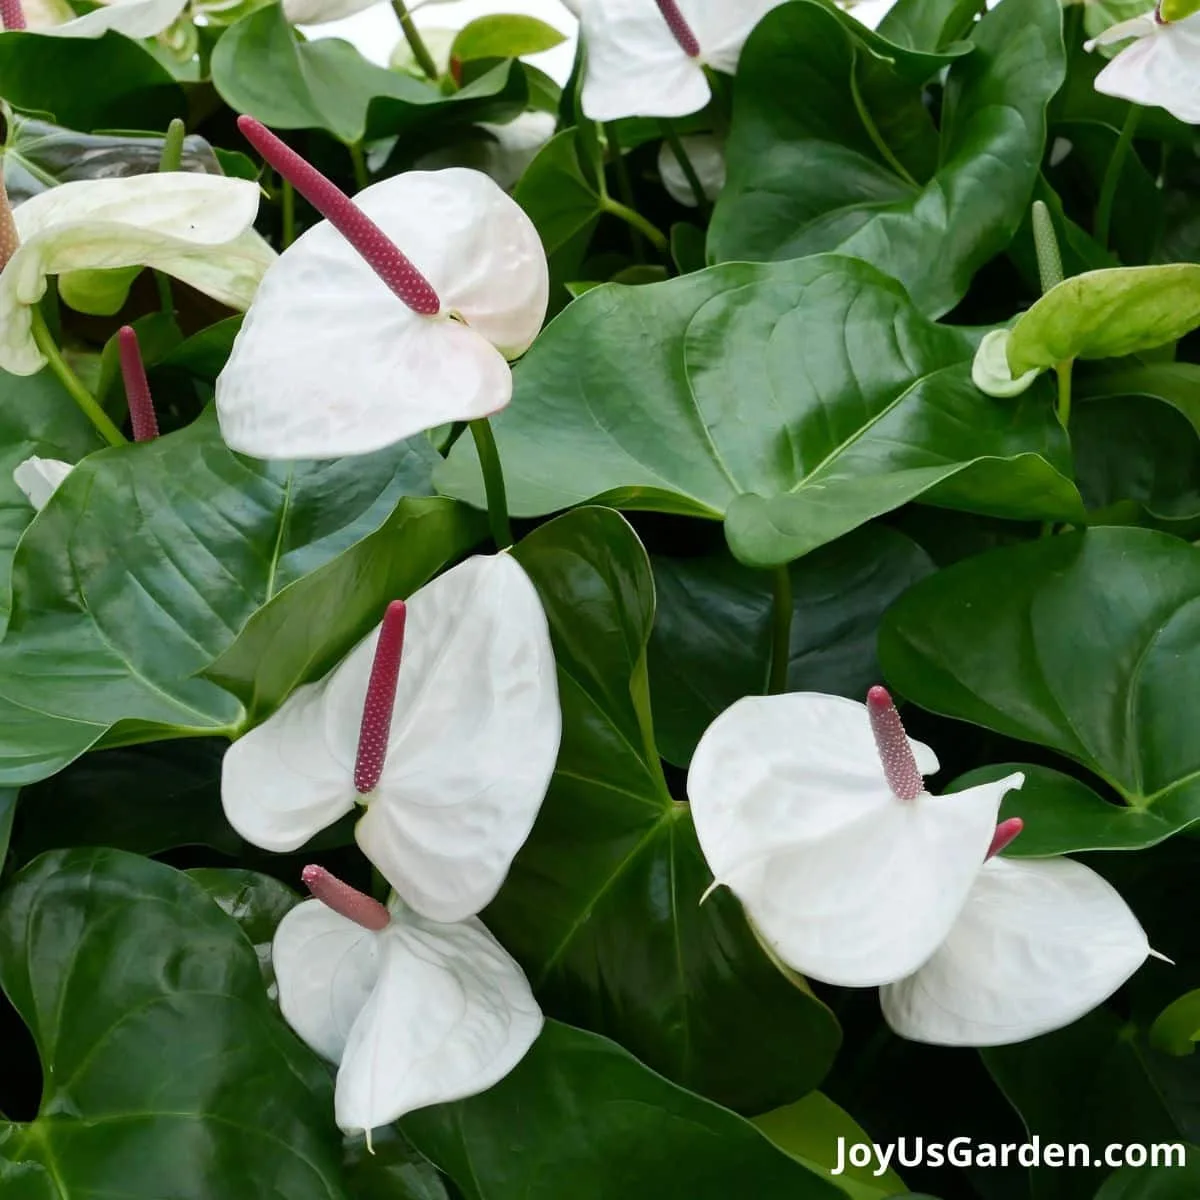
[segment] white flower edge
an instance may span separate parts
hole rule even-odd
[[[893,1030],[907,1039],[939,1045],[987,1047],[1024,1041],[1073,1023],[1108,998],[1140,967],[1150,952],[1145,933],[1119,893],[1094,871],[1069,859],[1005,859],[992,858],[980,872],[960,916],[944,943],[911,977],[881,988],[882,1013]]]
[[[344,1133],[368,1132],[421,1107],[459,1100],[486,1090],[506,1076],[523,1058],[543,1028],[543,1017],[522,970],[476,918],[448,925],[427,921],[395,899],[389,907],[393,920],[380,933],[367,930],[311,899],[290,910],[281,921],[272,947],[282,1015],[302,1039],[321,1055],[338,1064],[334,1115]]]
[[[955,923],[991,843],[1002,795],[1024,782],[1020,774],[941,798],[924,793],[914,801],[900,801],[892,794],[878,759],[866,706],[840,697],[811,693],[741,699],[717,718],[701,738],[690,767],[687,788],[699,842],[717,882],[729,886],[772,955],[794,971],[831,984],[870,987],[904,978],[933,954]],[[909,740],[922,774],[937,771],[937,759],[926,745]]]
[[[487,175],[463,167],[430,172],[410,171],[365,188],[353,200],[407,256],[438,293],[443,309],[434,317],[420,316],[405,306],[327,221],[308,229],[267,272],[217,383],[216,403],[223,436],[232,449],[264,459],[327,458],[369,453],[450,421],[478,419],[504,409],[512,396],[512,376],[507,360],[523,354],[540,331],[549,298],[549,268],[539,235],[525,212]]]
[[[33,340],[31,308],[44,296],[48,277],[74,271],[146,266],[164,271],[232,308],[246,308],[275,253],[252,229],[259,202],[259,187],[250,181],[196,173],[176,172],[116,179],[77,181],[44,191],[19,205],[12,211],[20,244],[0,273],[0,368],[19,375],[35,375],[47,362]]]
[[[691,164],[707,200],[715,202],[725,185],[727,172],[723,146],[719,139],[711,135],[684,135],[680,140],[681,146]],[[697,207],[697,198],[683,167],[670,143],[665,141],[661,144],[658,159],[658,168],[665,189],[676,202],[688,207]]]
[[[31,456],[19,464],[13,471],[13,481],[35,510],[40,511],[72,470],[73,464],[60,460]]]
[[[1132,38],[1138,39],[1120,52],[1095,78],[1095,87],[1100,92],[1147,106],[1160,106],[1184,123],[1200,124],[1200,12],[1175,22],[1161,23],[1150,13],[1114,26],[1086,44],[1088,49]]]
[[[359,846],[408,905],[431,919],[450,922],[479,912],[496,894],[518,849],[528,837],[553,773],[561,734],[556,669],[546,618],[534,585],[510,553],[470,558],[417,591],[407,603],[407,625],[386,762],[378,785],[368,798],[356,834]],[[272,716],[230,746],[222,766],[222,799],[227,820],[249,842],[275,852],[295,851],[319,831],[356,807],[353,773],[362,710],[379,630],[375,629],[320,682],[299,687]]]
[[[982,338],[972,364],[972,381],[979,390],[992,397],[1005,399],[1017,397],[1027,390],[1041,373],[1036,367],[1014,379],[1008,362],[1007,349],[1011,333],[1008,329],[992,330]]]
[[[71,38],[99,38],[112,30],[134,40],[154,37],[171,26],[187,7],[188,0],[111,0],[92,11],[62,24],[50,26],[39,31],[44,35]]]

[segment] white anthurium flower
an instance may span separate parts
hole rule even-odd
[[[1086,44],[1087,50],[1132,38],[1137,39],[1113,59],[1095,78],[1097,91],[1143,105],[1162,107],[1182,122],[1200,125],[1200,12],[1176,21],[1164,21],[1154,10],[1139,17],[1117,24]]]
[[[682,149],[691,164],[707,200],[715,201],[724,187],[726,180],[726,163],[721,140],[711,135],[691,135],[680,138]],[[670,196],[680,204],[691,207],[698,207],[694,190],[670,143],[665,140],[660,146],[658,166],[664,187]]]
[[[687,116],[707,106],[712,92],[704,71],[705,66],[729,74],[735,73],[745,40],[764,15],[786,0],[596,0],[582,5],[581,30],[587,54],[581,100],[583,112],[591,120],[605,122],[636,116],[670,118]]]
[[[32,308],[45,294],[48,277],[74,271],[145,266],[160,270],[235,309],[247,308],[259,281],[276,255],[252,227],[259,201],[259,187],[250,181],[203,174],[176,172],[132,177],[69,182],[31,197],[12,211],[19,244],[0,272],[0,367],[16,375],[35,375],[47,363],[32,334]]]
[[[58,460],[32,456],[19,464],[13,471],[13,480],[35,510],[41,510],[73,468],[73,464]]]
[[[941,798],[926,792],[922,777],[939,769],[933,750],[907,738],[887,691],[873,687],[866,705],[836,696],[808,693],[744,698],[720,715],[702,736],[689,771],[687,788],[699,842],[716,880],[737,895],[764,945],[782,964],[816,979],[843,986],[873,986],[905,978],[926,961],[946,938],[962,910],[990,846],[1002,796],[1024,782],[1021,773]]]
[[[1140,967],[1151,952],[1144,931],[1118,892],[1094,871],[1067,858],[1018,859],[990,858],[980,871],[959,916],[945,941],[913,975],[880,989],[884,1017],[895,1032],[911,1040],[947,1046],[998,1046],[1026,1040],[1071,1024],[1108,998]]]
[[[110,0],[94,10],[76,18],[41,30],[44,35],[61,37],[98,38],[111,31],[136,39],[152,38],[170,27],[187,7],[188,0]]]
[[[371,1131],[421,1107],[475,1096],[501,1080],[520,1062],[543,1028],[543,1017],[522,970],[476,918],[446,925],[427,920],[395,898],[387,908],[314,866],[302,874],[314,897],[289,911],[278,925],[272,955],[282,1015],[310,1048],[338,1065],[334,1117],[347,1134]]]
[[[1024,394],[1042,372],[1035,367],[1018,377],[1013,376],[1007,357],[1007,349],[1011,334],[1007,329],[992,330],[982,338],[972,364],[972,380],[976,387],[988,395],[997,398],[1011,398]]]
[[[270,718],[235,742],[225,754],[221,795],[229,823],[249,842],[275,852],[293,851],[361,803],[366,809],[355,830],[359,846],[408,905],[431,920],[454,921],[479,912],[496,894],[517,851],[529,834],[555,767],[561,727],[555,667],[545,614],[531,581],[510,553],[470,558],[390,608],[384,621],[321,681],[298,688]]]
[[[513,391],[509,361],[526,351],[541,328],[549,298],[549,266],[537,231],[523,211],[489,176],[465,168],[405,173],[368,187],[352,201],[257,122],[243,116],[238,124],[266,159],[328,218],[305,232],[268,271],[216,385],[217,412],[225,441],[236,451],[268,459],[324,459],[371,452],[444,423],[485,417],[506,407]]]

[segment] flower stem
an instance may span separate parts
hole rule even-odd
[[[1072,391],[1072,377],[1073,359],[1069,359],[1056,365],[1055,370],[1058,382],[1057,418],[1065,431],[1068,427],[1071,413]]]
[[[632,210],[634,206],[633,190],[627,164],[623,154],[619,138],[619,132],[615,123],[608,123],[603,127],[614,166],[617,180],[617,189],[622,203]],[[631,227],[630,234],[632,248],[635,259],[639,264],[645,262],[645,249],[643,237],[636,229]]]
[[[295,241],[296,231],[295,196],[295,189],[291,182],[286,179],[282,180],[281,197],[282,213],[281,249],[286,249]]]
[[[370,179],[361,142],[356,142],[348,146],[352,162],[353,172],[357,191],[361,191],[370,185]]]
[[[490,528],[498,551],[506,549],[514,543],[508,511],[505,484],[496,442],[487,417],[470,421],[469,426],[474,440],[484,479]]]
[[[695,167],[686,151],[673,123],[669,119],[663,118],[660,123],[664,138],[682,170],[691,189],[701,215],[707,217],[709,209],[709,202]]]
[[[406,41],[423,73],[432,81],[436,81],[440,76],[435,62],[403,0],[392,0],[392,8],[397,18]]]
[[[1094,233],[1101,246],[1107,249],[1109,240],[1113,207],[1122,172],[1136,133],[1142,110],[1140,105],[1132,103],[1112,155],[1107,166],[1098,203]]]
[[[607,196],[603,199],[602,210],[624,221],[645,236],[659,253],[666,254],[669,250],[669,244],[665,234],[634,209]]]
[[[44,317],[36,306],[31,307],[33,337],[38,348],[48,361],[50,368],[103,438],[112,446],[125,444],[126,439],[64,359],[47,326]]]
[[[771,628],[772,632],[772,647],[768,686],[768,694],[781,694],[787,690],[787,685],[793,615],[793,599],[790,572],[787,563],[774,568],[772,588],[773,595]]]
[[[182,168],[183,146],[187,128],[181,119],[175,117],[170,123],[164,137],[158,168],[159,173],[179,172]],[[173,293],[169,276],[164,272],[156,270],[154,275],[161,311],[167,317],[173,319],[175,311]]]

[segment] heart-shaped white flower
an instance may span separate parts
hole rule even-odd
[[[1160,21],[1153,11],[1131,20],[1119,23],[1088,43],[1087,48],[1115,43],[1130,38],[1137,39],[1113,59],[1096,77],[1095,86],[1098,91],[1148,106],[1161,106],[1181,121],[1200,125],[1200,12],[1176,21]]]
[[[41,510],[73,468],[73,464],[59,460],[32,456],[19,464],[13,471],[13,480],[36,511]]]

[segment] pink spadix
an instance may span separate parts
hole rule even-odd
[[[313,897],[333,911],[366,929],[377,932],[383,930],[390,922],[390,914],[384,905],[340,880],[322,867],[310,864],[303,869],[301,877]]]
[[[896,798],[906,801],[916,800],[924,791],[923,777],[918,767],[899,715],[887,690],[880,685],[870,688],[867,697],[868,713],[879,756],[888,783]]]
[[[986,859],[990,859],[1000,853],[1012,843],[1023,831],[1024,823],[1021,818],[1009,818],[997,825],[993,838],[986,855]]]
[[[125,326],[120,329],[118,336],[120,360],[134,439],[138,443],[158,437],[159,431],[151,394],[136,333],[131,326]]]
[[[0,0],[0,18],[4,31],[20,31],[25,30],[27,26],[23,11],[21,0]]]
[[[354,786],[361,795],[371,792],[378,784],[386,758],[403,646],[406,617],[406,607],[403,601],[394,601],[389,605],[381,626],[365,697],[354,774]]]
[[[441,311],[440,299],[432,286],[390,238],[334,184],[256,119],[243,115],[237,119],[238,128],[265,160],[327,219],[337,229],[400,300],[418,315],[435,316]]]
[[[0,159],[0,270],[6,265],[18,248],[19,241],[11,206],[4,182],[3,163]]]
[[[699,58],[702,49],[695,35],[679,8],[676,0],[656,0],[659,10],[679,45],[690,58]]]

